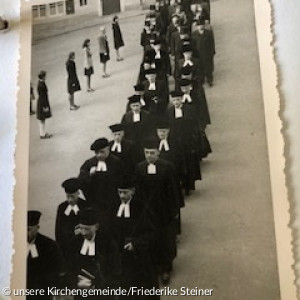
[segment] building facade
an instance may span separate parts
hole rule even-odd
[[[143,0],[65,0],[61,1],[56,1],[46,4],[32,5],[32,15],[34,22],[40,22],[48,20],[54,18],[58,18],[64,16],[72,17],[76,15],[94,13],[98,13],[99,16],[103,16],[121,12],[132,7],[141,6],[143,5]]]

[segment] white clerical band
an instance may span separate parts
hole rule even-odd
[[[138,113],[133,113],[133,121],[134,123],[139,122],[140,122],[140,114]]]
[[[121,144],[116,142],[115,141],[111,149],[111,150],[115,152],[115,151],[119,153],[121,153]]]
[[[182,118],[183,117],[183,113],[181,108],[175,108],[175,118]]]
[[[106,172],[107,170],[107,166],[105,162],[103,161],[99,161],[97,165],[97,169],[95,170],[102,172]]]
[[[156,174],[156,165],[152,164],[149,164],[147,167],[147,173],[150,174]]]
[[[141,96],[140,101],[141,105],[143,106],[147,105],[146,104],[143,98]]]
[[[155,57],[155,59],[161,59],[161,55],[159,51],[157,51]]]
[[[185,103],[186,102],[191,103],[192,102],[192,98],[191,98],[190,94],[184,94],[182,98],[182,102]]]
[[[188,66],[186,65],[193,66],[193,64],[190,60],[186,60],[183,64],[183,67]]]
[[[32,244],[28,244],[28,256],[30,252],[32,258],[36,258],[40,256],[39,255],[35,244],[33,242]]]
[[[156,86],[154,81],[153,83],[150,83],[149,86],[148,90],[156,90]]]
[[[79,208],[77,204],[73,205],[73,206],[69,204],[65,210],[64,213],[66,216],[69,216],[72,210],[74,212],[75,214],[76,215],[77,215],[79,211]]]
[[[118,210],[117,215],[117,217],[122,217],[124,215],[125,218],[130,218],[130,204],[128,201],[127,203],[123,202],[125,203],[121,203]]]
[[[84,239],[84,241],[81,249],[80,254],[85,255],[91,256],[95,256],[95,240],[90,240]]]
[[[160,141],[159,148],[160,152],[162,150],[169,151],[170,149],[168,142],[166,139],[164,139]]]

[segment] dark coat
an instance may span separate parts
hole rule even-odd
[[[114,46],[116,50],[125,45],[124,44],[124,43],[122,35],[120,28],[119,23],[115,23],[115,21],[112,25],[113,34],[114,40]]]
[[[117,198],[117,188],[124,175],[124,167],[122,161],[118,158],[111,154],[110,154],[105,161],[107,167],[107,171],[105,172],[96,171],[96,173],[90,176],[90,169],[97,166],[99,160],[95,157],[89,159],[81,166],[80,171],[79,178],[82,184],[82,190],[89,204],[90,205],[99,211],[99,220],[105,223],[109,220],[111,214],[111,210]]]
[[[143,83],[145,91],[144,96],[144,98],[146,105],[144,109],[146,110],[150,110],[151,106],[150,107],[151,101],[154,97],[157,97],[158,105],[158,113],[164,114],[165,111],[169,101],[168,87],[165,81],[158,79],[156,79],[155,84],[156,90],[149,90],[149,88],[150,84],[148,80],[144,81]]]
[[[198,85],[202,85],[204,82],[204,72],[203,67],[201,67],[199,60],[196,58],[192,57],[191,62],[192,60],[193,66],[191,67],[192,69],[192,80],[198,84]],[[183,58],[179,60],[177,66],[176,64],[175,75],[174,73],[175,79],[178,83],[179,85],[179,81],[181,78],[181,74],[184,63],[184,59]]]
[[[74,61],[69,59],[66,63],[66,68],[68,75],[67,85],[68,93],[71,94],[72,94],[77,91],[81,90],[80,84],[77,75],[76,70],[76,66]]]
[[[39,233],[38,233],[35,240],[35,244],[38,252],[38,257],[32,258],[30,254],[27,257],[27,289],[44,289],[46,292],[48,287],[59,287],[60,285],[59,281],[62,264],[62,260],[61,255],[55,241]],[[27,296],[27,299],[51,299],[51,296],[45,295],[43,296]]]
[[[68,249],[70,245],[70,242],[75,235],[74,232],[75,228],[79,223],[79,216],[74,214],[74,212],[71,212],[69,216],[65,215],[65,211],[69,204],[68,201],[64,201],[58,206],[56,218],[55,231],[55,235],[56,241],[61,251],[64,256],[68,253]],[[79,198],[77,204],[80,211],[88,206],[87,201],[84,200]]]
[[[148,47],[149,50],[150,45],[150,41],[151,33],[146,32],[144,28],[143,30],[140,37],[140,44],[144,49],[145,51]]]
[[[121,122],[124,125],[125,129],[125,138],[129,140],[131,140],[135,143],[137,151],[137,157],[138,161],[139,161],[143,160],[144,156],[143,151],[143,143],[149,132],[149,112],[145,111],[146,110],[141,110],[140,115],[140,122],[133,123],[133,112],[131,111],[128,112],[123,115]]]
[[[172,35],[174,32],[178,32],[178,28],[175,26],[173,25],[175,24],[170,24],[167,29],[166,36],[166,41],[170,51],[171,46],[171,43]]]
[[[198,122],[200,129],[204,130],[207,127],[205,126],[211,124],[210,116],[208,107],[207,103],[204,89],[202,85],[201,85],[197,87],[199,88],[193,88],[190,93],[190,94],[192,101],[191,103],[185,103],[185,105],[189,105],[190,106],[194,109],[195,117]]]
[[[137,150],[134,142],[130,140],[124,139],[121,142],[121,154],[116,151],[112,151],[112,147],[114,143],[114,141],[110,141],[111,152],[114,156],[118,157],[123,163],[124,167],[124,173],[127,175],[133,173],[135,168],[136,163],[138,163],[136,155],[137,155]]]
[[[185,174],[183,182],[183,186],[186,188],[193,186],[195,180],[201,180],[201,175],[200,164],[198,159],[199,147],[199,128],[195,113],[195,109],[189,105],[183,105],[183,117],[176,119],[175,116],[175,107],[173,106],[168,109],[168,119],[170,123],[170,137],[174,138],[181,147],[184,158]]]
[[[166,266],[170,267],[176,255],[176,244],[175,239],[177,228],[176,219],[179,213],[179,201],[181,193],[180,186],[176,176],[175,169],[171,163],[162,159],[158,159],[155,164],[156,166],[156,174],[147,174],[147,168],[148,164],[145,160],[137,165],[135,174],[137,183],[137,194],[143,202],[153,211],[154,221],[157,228],[156,233],[156,237],[154,245],[152,249],[153,258],[157,266],[165,267]]]
[[[37,88],[38,94],[39,96],[37,102],[37,119],[40,120],[44,120],[51,117],[52,116],[51,109],[49,102],[48,95],[48,89],[44,81],[40,80],[39,80]]]
[[[154,49],[151,49],[151,50],[147,52],[147,55],[151,57],[155,63],[156,71],[157,75],[157,79],[164,80],[166,79],[167,75],[170,75],[171,73],[171,68],[169,55],[167,51],[165,50],[160,50],[161,59],[155,59],[156,53]]]
[[[213,32],[212,30],[204,30],[204,34],[201,34],[197,31],[193,32],[191,38],[192,41],[193,55],[194,56],[199,59],[200,65],[204,69],[204,73],[207,74],[212,73],[214,70],[214,63],[213,59],[215,54],[215,44]]]
[[[130,202],[130,218],[118,217],[117,214],[121,202],[119,201],[114,211],[114,216],[112,226],[114,231],[114,235],[118,242],[119,254],[121,258],[122,280],[121,286],[128,289],[132,286],[148,288],[158,287],[158,281],[154,265],[150,255],[150,248],[153,243],[155,236],[155,227],[153,220],[152,212],[138,197],[134,196]],[[133,251],[124,250],[124,246],[131,241],[133,247]],[[143,297],[138,297],[137,299],[143,299]],[[131,298],[136,300],[135,296]],[[159,299],[159,297],[154,297],[155,299]]]
[[[80,252],[84,241],[84,239],[81,235],[75,236],[71,243],[69,250],[67,262],[68,284],[69,288],[78,288],[78,275],[84,275],[81,270],[83,269],[87,271],[95,277],[92,281],[94,288],[119,287],[120,262],[120,258],[118,255],[117,243],[112,237],[102,232],[97,232],[95,238],[95,256],[82,255]],[[90,297],[94,299],[99,299],[96,297]],[[88,297],[83,299],[89,299]]]

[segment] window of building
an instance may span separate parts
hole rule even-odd
[[[84,6],[87,5],[87,0],[80,0],[80,6]]]
[[[59,1],[57,2],[53,2],[48,5],[36,5],[32,7],[32,15],[34,19],[38,18],[42,18],[48,16],[54,16],[64,14],[64,3],[63,1]]]
[[[40,15],[40,17],[45,17],[46,15],[46,5],[39,5]]]

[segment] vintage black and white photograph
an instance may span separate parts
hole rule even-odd
[[[264,108],[255,20],[254,3],[250,0],[71,0],[48,2],[32,4],[32,38],[30,88],[28,111],[30,117],[29,184],[27,220],[27,288],[34,291],[45,290],[45,294],[26,296],[44,299],[95,299],[99,298],[168,299],[173,296],[188,300],[203,297],[220,300],[280,300],[280,294],[274,220]]]

